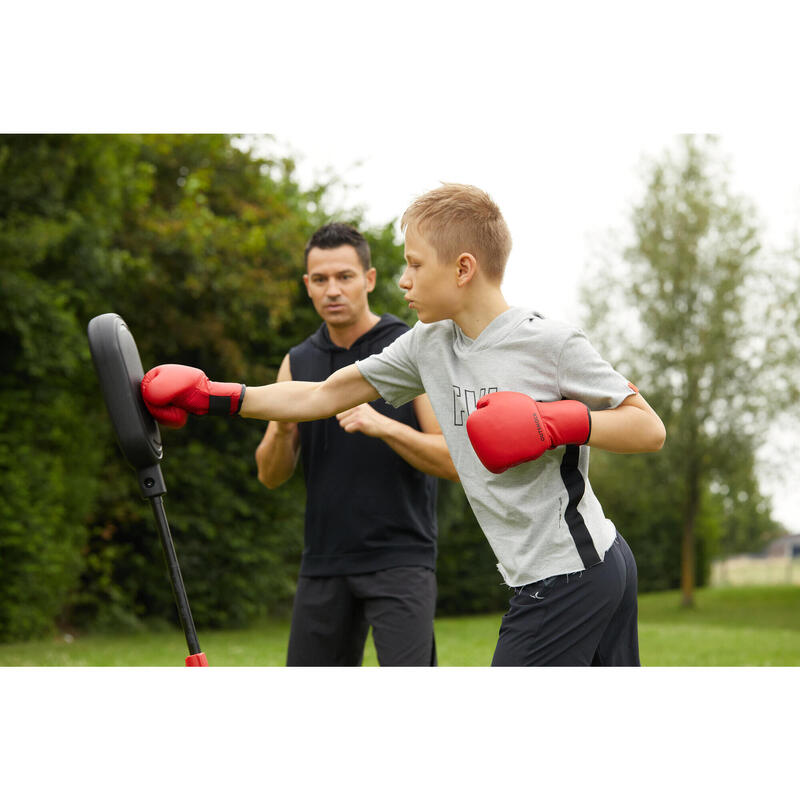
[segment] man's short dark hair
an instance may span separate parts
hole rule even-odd
[[[356,250],[359,259],[365,272],[371,268],[371,258],[369,245],[361,233],[353,226],[343,223],[334,222],[324,225],[315,232],[307,243],[304,254],[306,270],[308,266],[308,255],[311,248],[334,249],[344,245],[350,245]]]

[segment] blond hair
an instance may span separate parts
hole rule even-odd
[[[453,183],[443,183],[441,187],[432,190],[418,197],[405,211],[400,222],[402,232],[411,227],[418,231],[435,250],[440,261],[453,261],[463,252],[470,252],[476,258],[485,274],[498,282],[502,279],[512,244],[510,232],[500,210],[487,193],[473,186]]]

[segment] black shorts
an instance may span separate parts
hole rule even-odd
[[[637,571],[634,555],[622,536],[618,534],[615,541],[606,553],[603,562],[581,572],[547,578],[515,589],[509,608],[502,621],[492,666],[640,666],[638,640]]]
[[[435,571],[425,567],[398,567],[365,574],[319,577],[299,577],[294,603],[286,666],[360,666],[370,625],[380,666],[436,666],[436,655],[433,624],[437,591]]]

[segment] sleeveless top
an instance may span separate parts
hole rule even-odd
[[[402,566],[420,566],[434,569],[436,559],[436,478],[421,472],[410,465],[381,440],[358,433],[346,433],[334,418],[299,423],[301,457],[307,492],[305,520],[305,538],[300,575],[319,576],[355,574]],[[289,352],[292,380],[323,381],[336,370],[377,353],[409,329],[407,325],[392,315],[386,314],[347,350],[332,343],[325,322],[314,334]],[[411,401],[396,408],[379,399],[370,404],[380,413],[420,430]]]

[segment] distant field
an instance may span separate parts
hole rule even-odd
[[[800,586],[766,586],[699,589],[695,609],[681,609],[677,592],[640,595],[640,644],[642,663],[647,666],[800,666]],[[62,637],[27,643],[0,645],[0,666],[181,666],[187,651],[180,631],[119,636],[84,636],[67,643]],[[199,631],[200,642],[213,666],[283,666],[289,622],[271,622],[241,631]],[[502,614],[436,619],[436,634],[440,666],[486,666],[490,663]],[[378,665],[370,637],[364,659],[367,666]]]
[[[759,557],[742,555],[732,557],[712,563],[710,585],[716,587],[767,585],[793,585],[800,586],[800,557]]]

